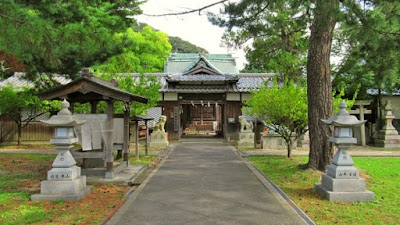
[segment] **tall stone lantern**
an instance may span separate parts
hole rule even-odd
[[[329,200],[334,201],[352,202],[359,201],[369,201],[374,199],[374,193],[365,189],[365,180],[359,177],[359,170],[353,166],[354,162],[351,157],[347,152],[347,149],[352,145],[357,143],[357,139],[353,137],[352,127],[356,126],[360,126],[366,122],[358,120],[354,115],[350,115],[346,109],[347,105],[343,100],[339,105],[340,110],[337,114],[326,120],[322,120],[325,124],[334,125],[334,135],[329,140],[337,146],[338,150],[334,157],[333,156],[332,164],[328,166],[327,173],[321,175],[321,184],[315,184],[316,190]]]
[[[75,201],[79,200],[91,192],[93,186],[86,186],[86,176],[81,176],[81,168],[77,166],[75,161],[70,151],[74,149],[74,144],[77,143],[77,139],[74,135],[74,126],[83,124],[86,121],[78,121],[75,117],[68,109],[70,105],[65,99],[61,104],[62,109],[59,111],[57,115],[51,117],[48,121],[40,121],[50,127],[55,127],[55,134],[54,138],[50,140],[50,143],[54,145],[59,152],[52,165],[52,169],[47,172],[47,180],[41,181],[41,193],[30,196],[32,200],[68,200]]]

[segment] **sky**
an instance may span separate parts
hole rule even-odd
[[[223,53],[231,53],[236,59],[237,64],[240,70],[245,66],[242,65],[246,62],[244,53],[242,50],[228,49],[224,47],[221,47],[221,39],[224,29],[211,24],[208,20],[205,13],[200,13],[195,13],[178,16],[166,16],[158,17],[141,15],[134,17],[139,21],[147,24],[165,33],[170,36],[175,36],[180,38],[205,49],[210,53],[214,54]],[[187,11],[193,9],[197,9],[218,1],[218,0],[149,0],[141,6],[144,14],[149,14],[153,15]],[[222,5],[220,4],[206,10],[216,13],[218,13]]]

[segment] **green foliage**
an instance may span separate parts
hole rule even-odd
[[[265,174],[289,196],[315,223],[320,224],[398,224],[400,220],[399,212],[400,208],[400,196],[398,192],[398,185],[400,181],[400,159],[395,157],[387,158],[363,158],[361,157],[353,158],[356,167],[361,169],[362,173],[366,173],[367,189],[375,193],[375,200],[370,202],[343,203],[331,202],[324,199],[315,191],[314,184],[320,182],[320,173],[313,170],[302,170],[299,166],[307,162],[307,157],[293,157],[290,161],[281,156],[268,156],[266,157],[249,157],[250,161]]]
[[[2,212],[0,215],[4,220],[4,224],[29,224],[46,220],[49,218],[49,215],[45,212],[43,207],[32,206],[26,205],[22,205],[15,209],[15,212]]]
[[[147,114],[148,109],[156,106],[158,101],[160,98],[160,93],[157,91],[161,88],[161,84],[157,77],[151,75],[147,75],[141,74],[139,79],[134,79],[129,75],[104,73],[106,74],[99,74],[100,78],[107,80],[115,79],[119,84],[118,88],[140,96],[145,97],[149,99],[148,103],[146,104],[135,102],[131,104],[131,115],[140,115]],[[115,105],[115,113],[123,113],[124,106],[120,104]]]
[[[224,44],[230,47],[242,47],[244,43],[251,39],[253,40],[252,47],[246,49],[246,56],[248,63],[243,71],[247,72],[275,72],[279,74],[282,81],[288,79],[297,82],[304,81],[305,68],[307,60],[308,36],[306,33],[308,24],[310,21],[310,2],[306,1],[288,1],[278,0],[270,1],[248,0],[244,0],[236,3],[229,2],[222,11],[222,15],[209,15],[210,21],[217,25],[227,28],[223,38]]]
[[[353,106],[357,97],[361,85],[360,83],[357,87],[357,89],[353,92],[354,94],[352,98],[353,99],[349,99],[345,98],[345,93],[344,89],[345,87],[343,86],[340,91],[336,94],[337,95],[333,94],[333,104],[334,114],[336,114],[339,110],[339,105],[342,100],[343,100],[346,102],[347,106],[347,110],[350,110]]]
[[[98,76],[103,79],[108,80],[115,79],[119,84],[118,88],[129,92],[138,95],[148,98],[149,100],[148,104],[144,104],[136,102],[131,104],[131,115],[146,114],[149,108],[155,107],[160,97],[158,90],[162,87],[157,77],[149,75],[144,75],[143,73],[159,72],[163,71],[165,61],[171,50],[171,46],[168,40],[168,36],[160,31],[155,31],[149,26],[145,26],[139,33],[130,28],[126,32],[116,34],[114,38],[115,42],[124,47],[122,53],[111,58],[105,63],[93,67],[96,71]],[[119,74],[123,72],[127,73],[131,72],[142,73],[138,79],[133,79],[129,74]],[[115,106],[115,112],[122,113],[124,109],[123,104],[117,103]],[[80,111],[87,112],[91,110],[87,104],[83,106],[78,106]],[[105,108],[105,106],[99,105],[99,109]]]
[[[174,37],[170,36],[169,38],[169,42],[170,42],[172,46],[172,51],[170,52],[179,53],[195,53],[206,54],[209,52],[203,48],[197,46],[193,44],[178,37]]]
[[[21,130],[26,126],[34,119],[38,116],[43,114],[48,111],[52,110],[55,105],[52,103],[46,101],[42,101],[37,97],[35,89],[23,88],[21,90],[17,90],[12,86],[7,86],[0,89],[0,102],[3,104],[0,104],[0,114],[9,116],[18,126],[18,144],[21,145]],[[28,117],[25,119],[21,116],[24,111]]]
[[[121,48],[113,40],[114,34],[125,30],[132,25],[134,20],[130,16],[137,14],[141,11],[138,7],[141,1],[131,1],[127,0],[115,1],[90,0],[86,1],[63,1],[59,0],[53,1],[45,0],[25,1],[3,0],[0,4],[0,31],[0,50],[16,57],[20,62],[26,66],[31,78],[39,72],[66,74],[73,76],[84,67],[88,67],[96,63],[103,62],[111,56],[121,52]]]
[[[0,204],[6,204],[11,201],[13,201],[15,199],[23,200],[24,201],[28,201],[30,197],[30,195],[29,193],[21,192],[10,193],[6,192],[0,192]]]
[[[288,149],[288,157],[290,157],[291,151],[292,135],[295,131],[298,137],[306,131],[308,118],[307,97],[307,90],[303,87],[294,85],[293,82],[286,81],[282,86],[279,86],[276,79],[270,88],[267,83],[257,91],[251,91],[252,95],[250,99],[244,102],[246,106],[245,110],[250,115],[255,115],[261,120],[268,124],[270,128],[282,136],[286,141]]]
[[[131,28],[127,29],[124,33],[119,33],[114,36],[113,42],[119,46],[123,46],[123,50],[121,54],[112,57],[102,64],[92,67],[97,71],[104,73],[110,73],[133,72],[139,73],[150,72],[163,72],[164,64],[172,48],[168,40],[168,36],[160,31],[155,31],[149,26],[145,26],[141,32],[136,32]]]
[[[400,44],[399,39],[400,31],[400,2],[396,1],[365,1],[364,6],[360,5],[355,5],[352,12],[346,16],[339,29],[344,34],[338,37],[342,39],[339,46],[346,46],[345,58],[337,70],[335,80],[338,85],[345,85],[347,90],[355,90],[358,83],[362,84],[360,92],[360,98],[364,99],[368,98],[367,90],[371,88],[385,90],[389,92],[400,88],[400,63],[398,59],[400,54]]]
[[[19,125],[25,122],[25,126],[35,118],[47,112],[53,111],[58,108],[60,104],[47,101],[40,101],[37,95],[37,90],[24,87],[19,90],[16,89],[12,86],[7,86],[0,89],[0,102],[3,102],[0,105],[0,114],[7,115]],[[22,121],[22,113],[25,112],[28,117]]]

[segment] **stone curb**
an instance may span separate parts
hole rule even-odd
[[[117,224],[120,219],[125,212],[129,209],[129,207],[143,190],[154,175],[163,165],[168,158],[170,154],[174,151],[176,145],[171,145],[168,149],[166,154],[165,156],[159,164],[146,178],[136,189],[137,190],[132,190],[128,191],[126,195],[129,196],[127,200],[121,208],[117,211],[115,215],[113,215],[109,221],[105,221],[100,224],[105,225],[105,224],[110,225]]]
[[[283,207],[287,209],[292,210],[298,215],[299,215],[305,224],[314,225],[315,225],[315,222],[291,200],[278,186],[263,173],[258,169],[246,158],[249,155],[245,152],[243,152],[234,149],[234,146],[229,146],[232,151],[245,163],[249,170],[253,172],[253,173],[268,190],[274,195],[277,200],[281,202]]]

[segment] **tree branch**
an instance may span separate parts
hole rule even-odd
[[[0,17],[2,17],[13,21],[16,22],[24,24],[29,24],[29,22],[21,20],[11,17],[7,15],[5,15],[1,13],[0,12]]]
[[[168,16],[172,16],[183,15],[198,12],[199,14],[205,9],[209,8],[218,4],[221,4],[230,0],[222,0],[205,6],[203,7],[191,10],[182,12],[171,13],[159,14],[145,14],[143,13],[142,15],[155,17]]]

